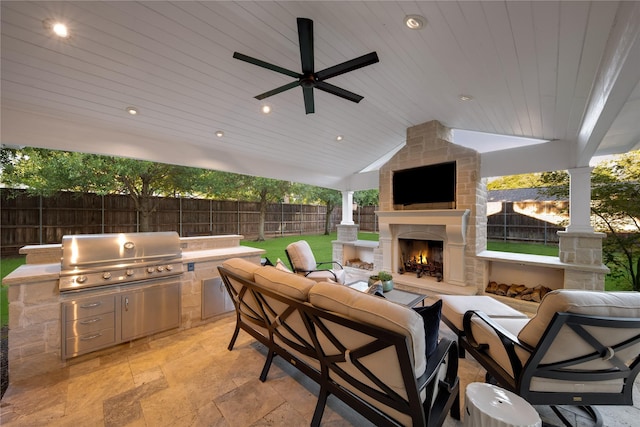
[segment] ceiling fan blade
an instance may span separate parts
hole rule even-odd
[[[300,53],[303,74],[310,74],[314,72],[314,55],[313,32],[313,21],[306,18],[297,18]]]
[[[314,99],[313,88],[311,87],[303,87],[303,93],[305,106],[305,110],[306,114],[311,114],[315,112],[314,103]]]
[[[315,88],[332,94],[354,102],[359,103],[364,97],[331,84],[327,83],[323,81],[319,81],[315,83]]]
[[[325,69],[318,72],[316,76],[318,80],[324,80],[360,68],[379,62],[379,59],[376,52],[372,52],[362,56]]]
[[[261,67],[269,69],[276,72],[290,76],[296,78],[301,78],[302,75],[293,71],[289,70],[283,68],[249,56],[236,52],[233,53],[233,58],[241,60]]]
[[[285,91],[300,85],[300,81],[295,81],[287,84],[267,92],[263,93],[259,95],[255,96],[256,99],[261,100]]]

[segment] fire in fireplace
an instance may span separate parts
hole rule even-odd
[[[418,278],[423,277],[435,277],[437,281],[441,281],[443,277],[443,256],[444,252],[443,247],[443,241],[432,240],[404,239],[398,239],[400,260],[399,265],[399,274],[410,273],[414,273]]]

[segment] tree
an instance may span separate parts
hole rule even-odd
[[[621,156],[617,159],[601,163],[593,169],[591,177],[592,186],[591,193],[591,211],[595,218],[594,227],[597,231],[607,232],[607,237],[603,242],[603,261],[610,267],[612,276],[625,278],[633,290],[640,291],[640,202],[640,151],[633,151]],[[545,190],[545,194],[569,197],[569,175],[563,171],[543,174],[541,178],[548,186]]]
[[[72,152],[57,151],[29,147],[21,149],[3,149],[2,180],[8,186],[24,186],[30,194],[49,196],[59,191],[68,191],[91,192],[98,194],[128,194],[133,201],[140,218],[139,227],[140,231],[151,231],[151,214],[157,210],[158,204],[157,196],[175,195],[190,193],[193,185],[201,179],[202,171],[198,169],[131,159]]]
[[[361,206],[378,206],[379,202],[379,189],[373,189],[371,190],[363,190],[355,191],[353,197],[354,202]]]
[[[330,231],[331,215],[336,206],[340,206],[342,202],[342,195],[340,191],[332,189],[312,186],[308,186],[307,197],[311,202],[318,202],[326,206],[326,212],[324,230],[324,235],[329,235]]]

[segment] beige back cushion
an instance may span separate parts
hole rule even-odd
[[[232,258],[223,262],[223,266],[224,268],[241,277],[248,280],[254,280],[254,272],[261,267],[259,264],[253,263],[245,259],[241,258]]]
[[[308,297],[309,291],[316,282],[299,275],[283,271],[271,266],[266,266],[254,272],[254,279],[257,284],[276,291],[289,297],[304,302],[308,301]]]
[[[522,341],[534,347],[536,346],[556,312],[565,312],[598,316],[640,318],[640,292],[604,292],[562,289],[553,291],[546,294],[539,306],[536,314],[520,332],[517,337]]]
[[[305,271],[315,270],[317,266],[314,255],[307,241],[302,240],[297,242],[292,243],[287,246],[287,251],[291,260],[293,268],[299,270],[307,270]]]
[[[347,286],[323,282],[315,285],[309,294],[309,301],[314,306],[341,314],[356,320],[372,325],[395,331],[410,337],[413,351],[414,369],[416,377],[421,375],[426,369],[424,326],[422,317],[413,310],[404,306],[389,301],[385,299],[358,291]]]

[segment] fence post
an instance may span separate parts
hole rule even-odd
[[[507,242],[507,202],[503,200],[502,204],[503,204],[502,210],[503,208],[503,242]]]
[[[183,234],[183,220],[182,203],[182,199],[181,194],[178,196],[179,200],[179,234],[182,238]]]
[[[237,204],[237,234],[241,234],[240,230],[241,230],[240,210],[240,202],[238,199]]]
[[[209,233],[212,234],[213,234],[213,200],[209,199]]]
[[[105,194],[101,195],[101,234],[105,234]]]
[[[39,196],[39,244],[43,245],[43,200],[42,196]]]

